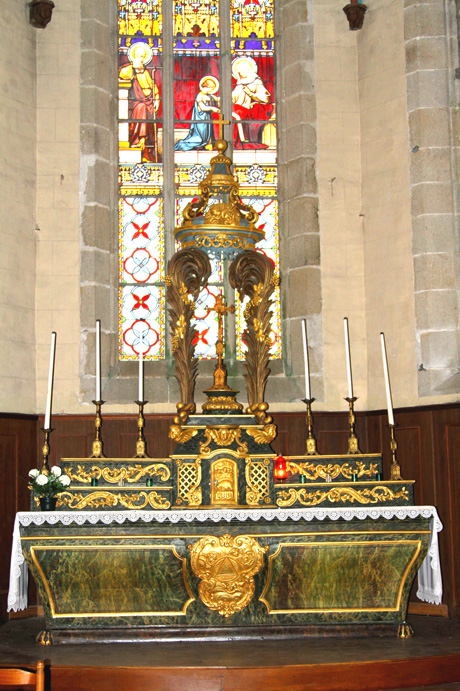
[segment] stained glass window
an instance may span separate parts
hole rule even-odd
[[[279,274],[279,233],[278,229],[274,47],[274,0],[135,0],[118,0],[119,52],[119,170],[120,192],[119,212],[120,282],[119,309],[119,351],[121,359],[137,359],[141,346],[146,358],[164,358],[167,352],[165,328],[165,259],[175,251],[172,228],[179,223],[184,206],[198,194],[198,185],[207,174],[215,140],[219,131],[216,121],[221,113],[228,117],[231,109],[232,124],[227,133],[233,151],[234,171],[239,180],[242,200],[257,210],[266,236],[257,249],[271,258]],[[195,321],[197,330],[196,355],[201,358],[216,357],[217,321],[213,308],[217,294],[231,295],[226,280],[227,268],[222,260],[212,259],[213,271],[206,290],[199,296]],[[281,358],[279,290],[276,294],[272,324],[272,357]],[[236,352],[239,359],[244,358],[245,345],[242,338],[244,308],[236,298]],[[164,159],[163,151],[169,152],[172,160]],[[171,204],[173,190],[176,202]]]

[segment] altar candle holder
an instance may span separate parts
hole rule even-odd
[[[316,440],[313,434],[313,425],[312,408],[312,404],[315,398],[307,398],[301,400],[307,405],[307,414],[306,418],[307,428],[306,453],[306,455],[318,455],[316,444]]]
[[[105,458],[105,455],[103,453],[103,445],[101,433],[102,423],[101,408],[105,401],[99,400],[93,400],[92,403],[96,406],[95,427],[96,431],[96,435],[94,440],[92,444],[92,453],[91,458]]]
[[[354,403],[357,399],[357,397],[346,397],[345,399],[349,404],[349,413],[348,418],[350,430],[348,441],[348,454],[360,454],[358,439],[355,432],[355,424]]]
[[[401,470],[396,458],[397,444],[394,431],[396,426],[395,424],[389,424],[388,426],[390,430],[390,447],[392,455],[391,472],[390,476],[390,480],[398,481],[403,479],[401,475]]]
[[[144,417],[144,407],[148,401],[142,401],[138,400],[134,402],[139,406],[139,412],[137,421],[138,433],[138,438],[136,442],[136,454],[134,458],[148,458],[146,451],[146,443],[144,435],[145,420]]]
[[[50,475],[50,470],[48,462],[48,458],[50,453],[50,448],[49,439],[50,435],[53,430],[52,428],[42,428],[44,435],[44,443],[42,449],[43,461],[41,470],[41,474],[46,475]]]

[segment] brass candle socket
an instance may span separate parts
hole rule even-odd
[[[100,401],[93,400],[92,402],[96,407],[95,426],[96,432],[96,436],[92,444],[92,453],[91,458],[105,458],[103,451],[103,445],[101,433],[102,423],[101,408],[105,401],[99,400]]]
[[[44,443],[42,449],[43,462],[40,472],[45,475],[50,475],[50,470],[48,462],[48,458],[50,453],[50,446],[49,441],[50,433],[54,430],[51,428],[42,428],[44,435]]]
[[[138,433],[138,438],[136,442],[136,454],[134,458],[148,458],[146,450],[146,443],[144,435],[145,420],[143,411],[147,401],[140,401],[138,400],[134,402],[139,406],[139,412],[137,421]]]
[[[400,465],[398,463],[396,459],[397,443],[395,437],[395,424],[389,424],[388,426],[390,430],[390,448],[392,455],[391,469],[390,480],[396,480],[394,481],[402,480]]]
[[[307,408],[307,414],[306,418],[307,428],[306,453],[306,455],[318,455],[316,444],[316,440],[313,434],[313,422],[312,411],[311,407],[314,400],[314,397],[309,399],[301,399],[306,404]]]
[[[349,404],[349,413],[348,418],[350,430],[348,441],[348,454],[360,454],[358,439],[355,432],[355,422],[354,407],[354,403],[357,399],[357,397],[346,397],[345,399]]]

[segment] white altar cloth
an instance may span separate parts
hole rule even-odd
[[[391,518],[401,519],[422,517],[431,518],[431,539],[427,555],[418,572],[418,583],[417,598],[431,603],[440,604],[442,600],[442,580],[439,555],[438,534],[443,528],[435,507],[429,506],[410,507],[334,508],[250,509],[242,508],[217,510],[201,509],[158,511],[86,511],[20,512],[16,514],[13,535],[8,602],[8,610],[18,611],[27,608],[28,571],[21,548],[20,533],[20,526],[50,524],[77,525],[102,523],[108,525],[112,523],[139,522],[177,523],[181,521],[189,522],[210,520],[216,523],[236,520],[240,521],[277,520],[281,521],[292,520],[300,521],[325,520],[339,520]]]

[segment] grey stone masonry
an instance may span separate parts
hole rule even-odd
[[[404,18],[407,100],[410,146],[410,171],[415,291],[417,356],[418,360],[418,389],[420,397],[452,393],[452,383],[460,379],[453,376],[460,370],[459,351],[458,294],[459,287],[458,216],[458,89],[455,77],[455,68],[458,64],[458,47],[455,0],[405,0]]]

